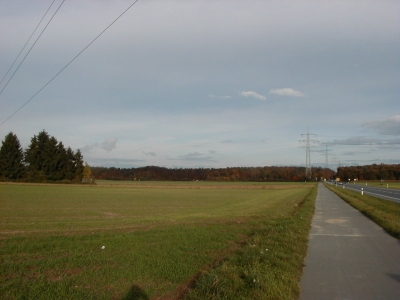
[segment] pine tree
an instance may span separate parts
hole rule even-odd
[[[76,170],[75,161],[75,154],[71,148],[69,146],[66,151],[66,164],[65,175],[65,179],[68,180],[72,181],[74,179],[75,175],[75,168]]]
[[[75,155],[70,148],[68,153],[62,142],[58,142],[56,138],[49,135],[46,131],[42,130],[36,137],[36,135],[31,139],[31,143],[26,152],[26,161],[29,165],[29,180],[42,182],[45,181],[51,181],[72,180],[75,176]]]
[[[43,130],[36,137],[36,135],[31,139],[31,143],[25,153],[25,160],[28,164],[29,175],[28,176],[29,181],[42,182],[46,181],[46,177],[50,162],[49,155],[49,149],[50,137],[48,133]]]
[[[23,151],[19,141],[16,135],[10,132],[5,138],[0,149],[0,175],[6,180],[18,180],[22,179],[25,175],[25,166],[23,162]]]
[[[53,179],[51,180],[55,180],[58,181],[67,179],[67,167],[68,169],[67,153],[62,142],[58,142],[56,152],[53,157],[52,164],[52,175]]]
[[[74,157],[75,168],[74,177],[74,181],[78,182],[82,182],[83,170],[83,157],[79,149],[78,149]]]

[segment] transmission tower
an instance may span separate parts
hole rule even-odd
[[[333,155],[333,164],[336,165],[336,169],[340,167],[340,159],[337,158],[337,156]]]
[[[307,128],[307,133],[305,134],[301,134],[302,137],[305,137],[305,139],[299,141],[303,143],[303,146],[301,146],[306,148],[306,164],[305,177],[307,178],[311,178],[312,174],[311,167],[310,148],[312,147],[316,147],[316,146],[318,143],[318,141],[314,139],[311,139],[310,136],[312,137],[312,136],[316,137],[318,135],[309,133],[309,131]]]
[[[321,143],[321,145],[325,145],[325,149],[321,151],[324,153],[325,157],[325,169],[328,169],[329,167],[329,155],[333,155],[331,153],[332,150],[328,149],[328,143]]]

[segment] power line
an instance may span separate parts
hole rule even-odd
[[[7,82],[3,88],[0,92],[0,96],[4,90],[7,86],[24,61],[31,51],[35,45],[36,43],[44,32],[54,17],[65,1],[66,0],[63,0],[59,7],[58,7],[56,11],[48,22],[45,27],[40,34],[31,47],[18,66]]]
[[[325,169],[329,168],[329,155],[333,155],[330,152],[333,150],[328,149],[329,144],[327,143],[321,143],[321,145],[325,145],[325,150],[320,151],[325,155]]]
[[[8,74],[23,51],[29,42],[36,31],[52,6],[54,4],[55,0],[53,0],[53,1],[40,21],[23,47],[14,61],[4,76],[0,82],[0,86],[1,85]]]
[[[302,138],[304,136],[307,138],[303,140],[298,140],[301,142],[305,143],[306,153],[306,169],[305,174],[306,178],[311,178],[312,174],[311,165],[310,148],[316,145],[319,141],[312,139],[310,139],[310,136],[316,136],[318,135],[309,133],[308,128],[306,134],[301,134]]]
[[[48,85],[62,72],[79,56],[92,44],[107,30],[121,17],[135,4],[140,0],[136,0],[124,11],[109,25],[98,35],[85,47],[66,65],[55,75],[41,88],[30,98],[20,107],[11,115],[4,121],[0,124],[0,126],[1,126],[17,113],[26,105],[36,96]]]

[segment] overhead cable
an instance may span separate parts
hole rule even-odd
[[[92,44],[107,30],[121,17],[135,4],[140,0],[136,0],[124,11],[110,24],[98,35],[85,47],[68,63],[55,75],[41,88],[30,98],[12,114],[5,120],[0,124],[0,127],[17,113],[35,97],[48,85],[62,72],[79,56]]]
[[[56,14],[61,7],[65,0],[62,1],[62,2],[53,15],[44,28],[29,50],[20,63],[5,85],[1,91],[0,92],[0,96],[4,90],[7,86],[8,84],[14,76],[15,74],[18,70],[35,45],[36,43],[44,32]]]
[[[0,86],[4,80],[14,65],[29,42],[36,31],[52,6],[54,4],[55,0],[53,0],[53,1],[40,21],[23,47],[14,61],[4,76],[0,82]]]

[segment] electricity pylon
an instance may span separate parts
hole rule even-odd
[[[333,150],[328,149],[328,144],[330,143],[321,143],[321,145],[325,145],[325,150],[320,151],[323,152],[325,156],[325,169],[328,169],[329,167],[329,155],[333,155],[330,152]]]
[[[312,136],[316,137],[318,135],[309,133],[309,131],[307,128],[307,133],[305,134],[301,134],[302,137],[306,137],[306,138],[302,140],[298,140],[303,143],[305,144],[301,147],[305,147],[306,149],[306,164],[305,177],[307,178],[311,178],[312,174],[311,165],[310,148],[312,147],[316,147],[316,146],[318,143],[318,141],[314,139],[311,139],[310,136]]]
[[[322,153],[325,155],[325,168],[323,172],[324,174],[325,179],[327,179],[327,171],[329,168],[329,155],[332,155],[331,151],[333,150],[327,148],[331,144],[329,143],[321,143],[322,146],[325,145],[325,149],[320,151]]]
[[[337,158],[337,156],[333,155],[333,164],[336,165],[336,169],[340,167],[340,159]]]

